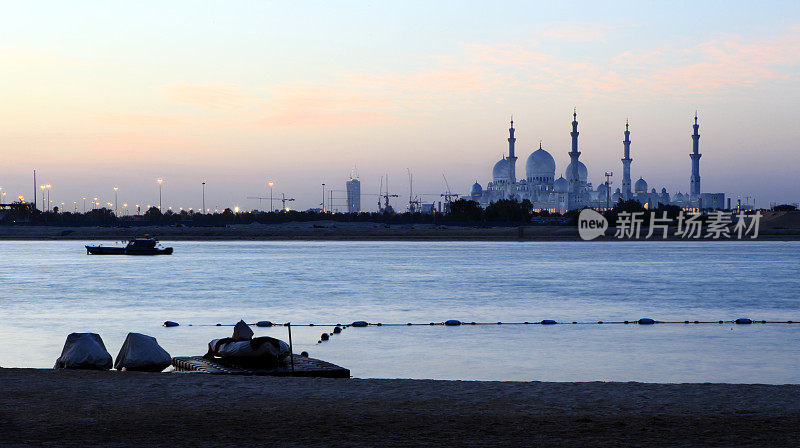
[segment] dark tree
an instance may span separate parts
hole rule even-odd
[[[501,199],[491,204],[486,208],[484,217],[488,221],[513,222],[529,222],[533,207],[530,201],[526,199],[521,202],[511,199]]]
[[[450,203],[450,211],[447,215],[446,218],[451,221],[480,221],[483,216],[483,210],[477,202],[470,200],[459,199]]]

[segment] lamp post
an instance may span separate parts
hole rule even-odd
[[[159,185],[159,211],[163,210],[162,209],[162,186],[163,180],[162,178],[158,178],[157,181]]]
[[[273,203],[273,190],[274,182],[269,180],[268,185],[270,188],[270,212],[271,214],[274,210]]]
[[[42,211],[46,211],[46,207],[47,207],[45,199],[45,185],[41,185],[40,188],[42,192]]]
[[[202,213],[204,214],[206,213],[205,202],[205,187],[206,183],[204,180],[202,183]]]
[[[77,205],[77,201],[73,201],[74,207],[74,213],[77,214],[78,209]]]
[[[86,197],[82,197],[83,203],[83,212],[85,215],[86,211]]]
[[[48,211],[50,211],[52,209],[50,201],[50,192],[51,186],[50,184],[46,184],[45,187],[47,191],[47,203]]]
[[[118,187],[116,186],[113,187],[115,193],[115,197],[114,210],[115,216],[118,216]]]
[[[325,183],[322,183],[322,213],[325,213]]]

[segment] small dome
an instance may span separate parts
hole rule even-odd
[[[662,187],[661,194],[667,194],[667,189],[664,187]]]
[[[560,193],[567,193],[569,189],[569,181],[568,181],[562,176],[554,182],[554,188],[555,192]]]
[[[674,196],[673,201],[676,202],[683,202],[685,199],[683,194],[679,192]]]
[[[550,153],[540,147],[539,149],[530,154],[526,161],[526,177],[529,179],[533,179],[537,177],[547,177],[551,179],[554,177],[556,165],[554,159]]]
[[[473,186],[472,186],[470,195],[474,197],[478,197],[483,195],[483,190],[480,184],[476,182]]]
[[[582,162],[578,161],[578,174],[580,182],[587,182],[588,178],[588,171],[586,166]],[[570,177],[572,170],[572,163],[570,163],[565,171],[565,175],[568,179]]]
[[[493,177],[495,181],[502,180],[509,180],[509,175],[510,163],[507,159],[503,158],[494,165],[493,172]]]
[[[657,194],[656,189],[654,188],[652,188],[651,193],[653,194]]]
[[[647,183],[644,179],[640,177],[640,179],[636,181],[634,188],[635,193],[646,193],[648,187]]]
[[[608,188],[605,183],[601,184],[600,184],[597,189],[598,194],[605,196],[606,193],[608,189]]]

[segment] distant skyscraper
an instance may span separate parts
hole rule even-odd
[[[349,213],[361,213],[361,203],[360,182],[357,177],[351,177],[346,183],[348,210]]]

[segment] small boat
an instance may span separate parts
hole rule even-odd
[[[96,255],[169,255],[173,253],[173,247],[163,247],[159,245],[157,239],[146,237],[144,238],[135,238],[130,240],[125,247],[100,246],[86,246],[87,254]]]

